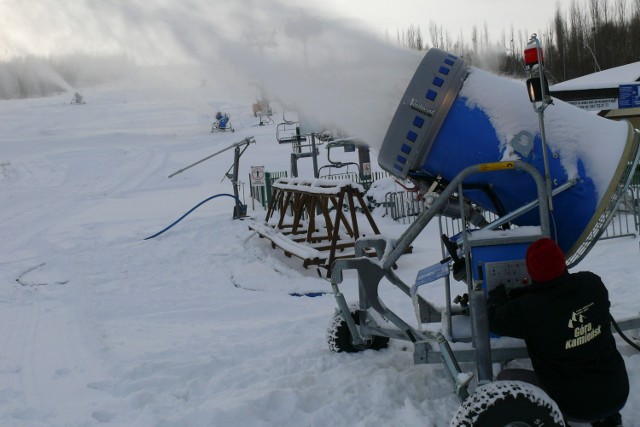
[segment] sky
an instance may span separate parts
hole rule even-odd
[[[464,0],[439,1],[435,0],[399,0],[391,3],[379,0],[354,0],[346,2],[338,0],[325,0],[324,4],[342,14],[365,22],[383,33],[388,32],[391,37],[395,37],[397,30],[405,30],[411,25],[420,27],[423,35],[427,35],[429,26],[431,22],[441,25],[456,39],[461,32],[466,41],[470,39],[472,26],[476,25],[481,32],[486,21],[490,39],[496,40],[500,37],[503,30],[508,34],[513,23],[515,31],[521,30],[541,35],[545,32],[553,17],[558,0],[525,1],[521,0],[488,0],[484,1]]]
[[[527,1],[492,0],[480,2],[471,0],[440,2],[429,0],[399,0],[392,2],[357,0],[345,2],[337,0],[329,0],[310,5],[290,0],[274,0],[267,2],[255,0],[242,0],[230,2],[193,0],[181,2],[169,0],[155,0],[138,4],[122,0],[95,2],[88,0],[42,0],[36,1],[0,0],[0,59],[29,54],[44,55],[78,53],[119,53],[123,51],[145,60],[192,57],[204,60],[212,51],[219,52],[217,42],[267,38],[266,34],[288,32],[293,27],[292,22],[298,20],[298,27],[311,32],[308,36],[314,37],[312,24],[297,19],[305,16],[311,21],[320,16],[332,31],[342,31],[344,26],[367,27],[380,37],[396,38],[397,31],[404,31],[412,25],[420,27],[426,37],[431,21],[441,26],[456,40],[461,35],[469,41],[473,24],[482,32],[486,22],[490,40],[498,40],[503,30],[508,34],[511,24],[518,31],[543,34],[555,11],[555,0]]]

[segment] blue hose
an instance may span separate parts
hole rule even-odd
[[[240,204],[240,200],[233,195],[225,193],[221,193],[210,197],[202,201],[192,208],[173,223],[154,235],[147,237],[143,240],[148,240],[156,237],[162,234],[174,226],[187,216],[192,212],[205,203],[211,200],[221,196],[227,196],[232,198]]]

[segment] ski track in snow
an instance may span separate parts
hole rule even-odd
[[[245,137],[255,136],[257,143],[249,147],[241,160],[243,182],[251,165],[265,165],[269,171],[288,170],[290,146],[275,143],[275,125],[256,127],[246,88],[225,88],[241,97],[229,101],[213,87],[200,88],[190,83],[180,88],[180,98],[150,88],[113,85],[84,91],[86,106],[68,105],[68,94],[39,99],[0,102],[0,127],[6,130],[0,142],[0,233],[3,237],[0,267],[0,425],[5,426],[273,426],[446,426],[459,403],[442,365],[414,365],[411,345],[393,341],[387,350],[354,354],[330,354],[324,335],[336,305],[331,294],[316,298],[292,297],[290,293],[330,291],[330,284],[296,258],[288,258],[248,230],[248,220],[232,221],[232,199],[219,198],[201,207],[168,232],[148,241],[141,240],[165,227],[201,200],[218,193],[230,193],[230,181],[220,182],[233,160],[230,151],[168,180],[167,175]],[[599,243],[583,266],[598,272],[610,286],[614,314],[637,315],[637,237]],[[402,257],[397,273],[410,284],[418,269],[440,260],[437,226],[416,242],[413,254]],[[640,358],[625,348],[633,393],[623,415],[627,423],[638,418],[640,407],[633,392],[639,389]],[[411,301],[392,286],[381,290],[388,305],[412,322]],[[209,134],[213,114],[224,107],[237,132]],[[375,214],[383,233],[397,237],[405,227]],[[347,271],[342,291],[352,300],[357,297],[355,277]],[[424,292],[437,301],[443,301],[443,290],[436,285]],[[264,210],[253,210],[244,181],[250,215],[262,219]],[[300,167],[308,172],[309,165],[301,159]]]

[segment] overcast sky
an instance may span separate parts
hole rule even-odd
[[[490,40],[497,42],[504,31],[508,34],[512,24],[516,32],[523,31],[527,38],[532,33],[545,34],[556,7],[556,0],[444,0],[324,0],[316,2],[305,0],[234,0],[224,2],[220,0],[148,0],[144,2],[125,0],[0,0],[0,59],[28,54],[47,55],[61,53],[89,52],[94,53],[133,52],[135,56],[160,57],[178,57],[186,51],[193,57],[195,52],[198,57],[215,50],[214,43],[222,41],[237,41],[249,33],[270,32],[283,32],[289,22],[303,16],[319,16],[331,24],[322,30],[327,34],[332,27],[337,32],[346,28],[338,28],[332,18],[320,11],[331,12],[343,24],[357,23],[367,26],[382,38],[387,34],[394,40],[398,31],[404,32],[412,25],[420,27],[427,42],[430,22],[435,22],[448,32],[454,42],[461,36],[469,42],[473,24],[482,33],[486,21]],[[312,31],[307,21],[298,27],[297,32]],[[565,11],[569,6],[568,1],[563,1],[562,6]],[[587,0],[575,0],[586,4]]]
[[[497,41],[503,30],[508,33],[513,23],[515,31],[521,30],[541,35],[546,32],[556,10],[556,6],[559,2],[563,11],[567,12],[570,4],[568,0],[458,0],[396,0],[391,2],[384,0],[323,0],[324,4],[348,16],[357,18],[374,26],[382,32],[388,31],[391,36],[395,36],[398,29],[405,29],[412,25],[419,26],[425,36],[431,21],[443,26],[455,40],[461,32],[465,39],[469,40],[474,23],[481,32],[486,21],[491,40]],[[576,0],[586,5],[587,0]]]

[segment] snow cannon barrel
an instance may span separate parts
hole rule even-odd
[[[430,185],[436,180],[446,184],[468,166],[499,161],[520,160],[534,166],[545,177],[539,116],[533,108],[523,82],[500,77],[466,65],[464,59],[437,49],[432,49],[427,52],[410,82],[390,124],[379,153],[379,163],[382,168],[400,179],[410,179]],[[573,266],[571,256],[583,257],[602,231],[618,200],[626,190],[638,160],[639,133],[627,122],[616,122],[600,117],[555,99],[544,112],[545,139],[552,191],[565,188],[567,183],[576,183],[553,195],[551,232]],[[501,216],[537,199],[535,183],[525,171],[488,171],[470,176],[464,185],[464,196],[469,201]],[[534,209],[512,221],[517,225],[540,225],[539,212]]]

